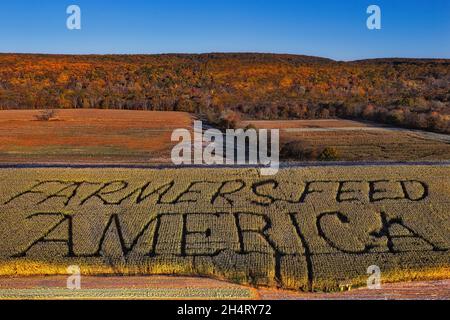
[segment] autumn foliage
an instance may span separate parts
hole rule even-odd
[[[88,108],[167,111],[186,111],[201,115],[213,122],[227,120],[240,116],[249,119],[299,119],[346,118],[364,119],[394,125],[450,133],[450,60],[386,59],[345,62],[338,62],[322,58],[288,55],[257,54],[149,55],[66,56],[58,55],[33,55],[1,54],[0,59],[0,109],[29,109]]]

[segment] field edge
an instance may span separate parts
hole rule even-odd
[[[358,277],[344,283],[331,279],[321,279],[313,282],[312,290],[308,290],[306,284],[304,287],[296,288],[289,286],[278,287],[275,283],[272,285],[260,285],[253,283],[245,278],[237,278],[233,279],[227,278],[216,273],[212,270],[209,272],[202,272],[198,270],[186,270],[182,266],[172,265],[160,266],[156,269],[144,271],[140,268],[124,267],[111,267],[93,265],[84,265],[81,271],[81,276],[103,277],[124,276],[122,277],[161,276],[205,278],[248,287],[256,289],[281,289],[295,292],[324,293],[334,293],[340,291],[348,291],[366,286],[368,277]],[[0,263],[0,278],[10,278],[15,277],[26,278],[40,276],[44,277],[55,276],[70,276],[67,271],[68,265],[54,264],[32,261],[13,261]],[[445,266],[426,268],[422,269],[396,270],[383,274],[381,280],[382,284],[389,284],[413,282],[426,281],[450,280],[450,265]],[[295,279],[294,283],[298,283],[300,279]],[[286,283],[290,283],[289,279],[285,279]]]

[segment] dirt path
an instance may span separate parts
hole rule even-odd
[[[450,300],[450,280],[445,280],[441,281],[417,282],[390,284],[384,284],[380,290],[370,290],[366,288],[356,289],[347,292],[326,294],[321,293],[303,294],[299,294],[287,291],[271,290],[267,290],[263,289],[258,291],[261,298],[265,299],[274,300],[280,299],[285,300],[321,300],[325,299],[338,300]]]
[[[427,282],[420,282],[396,284],[384,284],[381,290],[357,289],[348,292],[328,294],[320,293],[299,293],[288,291],[269,289],[256,289],[205,278],[176,277],[162,276],[134,277],[81,277],[81,290],[72,291],[66,288],[67,277],[58,276],[56,277],[7,278],[0,278],[0,299],[209,299],[300,300],[330,299],[335,300],[375,299],[379,300],[394,299],[419,299],[450,300],[450,280]]]
[[[0,169],[31,169],[50,168],[85,169],[147,169],[151,170],[178,169],[209,169],[214,168],[218,169],[222,168],[235,169],[243,168],[256,169],[261,168],[264,166],[248,165],[175,165],[171,163],[165,162],[160,159],[157,163],[135,163],[135,164],[115,162],[107,163],[109,162],[73,162],[69,163],[59,162],[38,162],[34,163],[28,162],[0,163]],[[444,161],[352,161],[306,162],[283,162],[279,164],[280,168],[301,168],[324,167],[360,167],[393,166],[428,166],[432,167],[439,166],[450,166],[450,160]]]

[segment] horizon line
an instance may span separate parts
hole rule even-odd
[[[41,52],[14,52],[0,52],[0,55],[34,55],[57,56],[130,56],[148,56],[171,55],[199,55],[197,56],[215,54],[247,54],[268,55],[291,56],[306,57],[326,59],[335,62],[354,62],[372,60],[381,60],[385,59],[392,60],[398,59],[407,60],[450,60],[450,57],[423,57],[389,56],[383,56],[352,59],[345,59],[341,60],[323,56],[319,56],[297,53],[270,52],[260,51],[221,51],[199,52],[169,52],[147,53],[74,53],[63,53]]]

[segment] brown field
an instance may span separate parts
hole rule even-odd
[[[35,117],[41,112],[36,110],[14,111],[0,111],[0,163],[25,163],[29,162],[60,163],[120,163],[127,164],[170,163],[170,152],[174,144],[170,138],[173,130],[179,128],[191,128],[193,119],[190,114],[177,112],[135,111],[81,109],[83,110],[59,110],[51,121],[37,121]],[[281,144],[292,141],[302,141],[318,149],[333,147],[338,151],[340,161],[415,161],[450,160],[450,136],[402,129],[376,126],[372,124],[347,120],[291,120],[287,121],[247,121],[240,124],[244,127],[252,123],[256,128],[281,129]]]
[[[307,141],[320,148],[333,147],[338,151],[339,159],[345,161],[370,161],[381,160],[404,161],[437,160],[450,160],[450,144],[422,137],[416,134],[401,132],[374,131],[370,132],[361,131],[357,132],[353,131],[344,131],[342,132],[314,132],[288,133],[282,134],[282,139]]]
[[[190,128],[192,121],[190,114],[178,112],[164,112],[105,110],[91,110],[59,110],[55,118],[50,121],[38,121],[34,118],[40,111],[33,110],[19,111],[0,111],[0,162],[125,162],[129,163],[155,161],[159,162],[169,158],[172,145],[170,137],[173,130],[177,128]]]
[[[359,128],[370,127],[370,124],[366,123],[349,120],[336,120],[330,119],[328,120],[288,120],[282,121],[275,120],[247,121],[243,121],[242,124],[244,127],[251,124],[258,128],[265,129],[276,129],[274,128],[283,129],[308,128]]]
[[[82,277],[81,282],[82,289],[77,292],[66,289],[67,281],[67,276],[55,276],[51,277],[5,278],[0,278],[0,299],[141,299],[214,299],[222,299],[289,300],[331,299],[344,300],[381,300],[392,299],[396,300],[413,299],[450,300],[450,280],[388,284],[383,284],[381,290],[372,290],[364,288],[338,293],[302,293],[278,289],[262,288],[255,288],[233,284],[213,279],[169,276],[121,277]]]
[[[242,126],[252,125],[259,129],[280,129],[281,142],[301,141],[320,149],[331,147],[337,149],[340,161],[419,161],[450,160],[450,135],[436,134],[418,131],[380,126],[372,124],[346,120],[294,120],[292,121],[257,121],[243,122]]]

